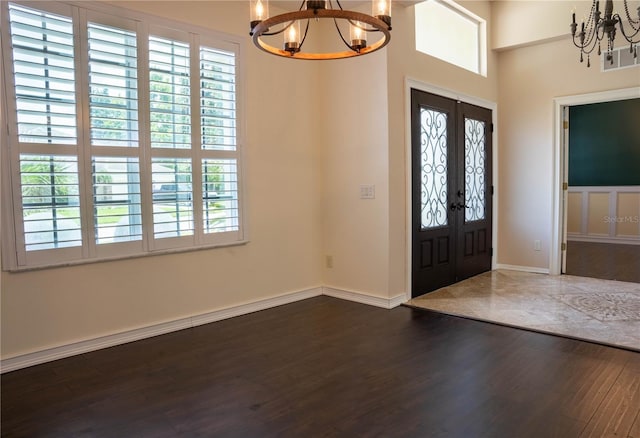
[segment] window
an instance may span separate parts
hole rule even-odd
[[[486,21],[451,0],[428,0],[415,5],[415,28],[416,50],[486,77]]]
[[[238,42],[172,23],[166,28],[141,16],[125,18],[116,12],[112,15],[64,3],[51,2],[32,8],[29,4],[3,3],[3,53],[9,148],[3,152],[3,163],[11,176],[10,188],[4,185],[6,199],[12,199],[7,223],[15,229],[14,239],[3,247],[4,266],[17,269],[140,255],[159,251],[233,244],[244,241],[241,204],[240,149],[238,130]]]

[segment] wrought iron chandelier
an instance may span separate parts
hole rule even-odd
[[[584,55],[587,54],[587,67],[590,67],[590,54],[594,51],[597,45],[598,50],[597,53],[599,57],[602,53],[601,42],[606,39],[607,47],[607,51],[606,60],[613,64],[613,59],[612,52],[617,31],[615,25],[619,25],[620,31],[623,36],[630,45],[630,51],[636,59],[637,57],[637,45],[640,41],[640,7],[638,7],[637,14],[637,19],[633,19],[630,14],[627,0],[623,0],[626,17],[626,21],[623,21],[619,14],[613,12],[613,0],[606,0],[605,4],[604,17],[600,12],[600,0],[593,0],[588,19],[581,22],[581,29],[578,33],[575,12],[575,10],[572,15],[571,31],[574,45],[580,49],[580,62],[584,62]],[[624,28],[628,23],[628,27]]]
[[[268,0],[250,0],[250,33],[256,46],[265,52],[279,56],[296,59],[319,60],[337,59],[353,57],[373,52],[380,49],[388,44],[390,40],[391,22],[391,0],[372,0],[372,15],[343,9],[339,0],[310,0],[302,1],[297,11],[285,13],[269,17]],[[308,52],[302,51],[312,20],[327,19],[333,20],[339,38],[348,50],[322,53]],[[274,46],[267,42],[267,37],[273,36],[283,34],[284,39],[282,49]],[[367,40],[367,33],[377,32],[380,36],[374,43],[369,44]],[[340,24],[349,26],[349,39],[345,39],[346,30],[341,28]]]

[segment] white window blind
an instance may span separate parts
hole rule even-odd
[[[151,147],[158,148],[189,149],[191,145],[191,137],[190,64],[189,44],[158,37],[151,36],[149,40],[149,73],[151,133]]]
[[[202,201],[204,234],[214,236],[218,233],[235,232],[240,229],[238,178],[237,158],[229,158],[224,151],[236,151],[236,58],[235,53],[203,46],[200,51],[200,86],[201,108],[201,145],[203,158],[201,162],[202,176]]]
[[[89,22],[88,28],[89,58],[89,101],[90,105],[91,145],[108,146],[138,147],[138,114],[136,34],[133,32]]]
[[[133,19],[118,11],[111,14],[82,6],[47,1],[34,7],[3,2],[10,26],[1,30],[11,50],[2,52],[5,69],[3,88],[14,128],[9,130],[10,156],[3,164],[10,172],[12,182],[2,195],[17,198],[9,218],[17,237],[3,247],[4,266],[15,269],[142,255],[167,249],[186,249],[243,242],[240,146],[238,142],[238,42],[231,38],[226,40],[177,24],[165,28],[141,15]]]
[[[153,199],[154,233],[156,238],[178,237],[192,235],[194,230],[191,176],[192,172],[190,159],[166,158],[153,158],[152,163]]]
[[[94,220],[96,243],[101,244],[137,240],[142,240],[142,217],[140,184],[138,159],[126,157],[92,157]]]
[[[204,47],[200,51],[201,118],[202,137],[201,142],[203,149],[236,150],[236,111],[235,104],[236,100],[235,87],[235,54]]]
[[[63,247],[78,246],[82,244],[80,217],[77,161],[75,157],[47,155],[41,155],[21,154],[20,159],[20,179],[22,196],[24,231],[26,250],[30,251]]]
[[[11,4],[9,5],[14,77],[19,141],[24,142],[64,144],[75,144],[77,136],[76,131],[76,113],[73,33],[71,19],[53,14],[45,13]]]
[[[239,225],[237,168],[235,160],[202,159],[203,179],[203,194],[204,228],[205,233],[212,233],[238,230]]]

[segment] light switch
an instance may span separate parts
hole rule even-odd
[[[375,199],[375,185],[361,185],[360,188],[360,199]]]

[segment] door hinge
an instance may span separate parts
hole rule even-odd
[[[568,184],[567,182],[563,182],[562,187],[563,190],[568,190]]]
[[[563,123],[563,129],[568,129],[569,127],[569,122],[566,120],[564,120]]]
[[[493,257],[494,251],[494,249],[492,248],[490,248],[490,256]]]
[[[491,133],[495,132],[494,131],[494,124],[492,123],[491,122],[490,127]]]
[[[494,187],[492,184],[490,191],[492,196],[494,195]]]
[[[561,249],[562,251],[566,251],[567,249],[567,245],[564,241],[561,245]]]

